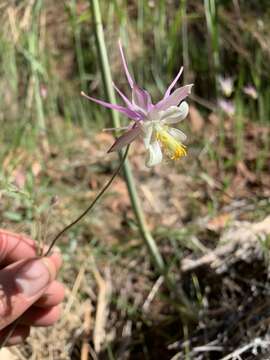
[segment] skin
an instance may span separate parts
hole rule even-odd
[[[51,326],[60,318],[60,304],[63,300],[64,296],[64,288],[62,284],[55,279],[58,271],[61,265],[61,258],[59,252],[53,252],[50,257],[42,258],[38,258],[35,242],[23,235],[16,234],[5,230],[0,230],[0,341],[5,337],[13,323],[17,318],[21,317],[20,321],[6,345],[14,345],[23,342],[29,334],[31,326]]]

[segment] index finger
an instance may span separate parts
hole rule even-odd
[[[37,256],[37,245],[35,241],[30,238],[26,236],[21,234],[17,234],[6,230],[0,229],[0,269],[12,263],[19,261],[23,259],[28,259],[33,258]],[[56,246],[52,252],[50,256],[49,256],[54,263],[58,272],[62,262],[61,255]],[[43,253],[48,249],[47,245],[42,248]]]

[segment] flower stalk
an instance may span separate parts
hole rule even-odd
[[[46,252],[41,256],[45,257],[49,255],[52,249],[59,238],[67,231],[81,220],[93,209],[95,205],[98,201],[103,195],[110,186],[115,178],[120,172],[120,171],[124,165],[127,158],[130,145],[128,145],[121,159],[120,163],[109,180],[86,209],[73,221],[61,230],[54,238],[51,242],[49,247]]]

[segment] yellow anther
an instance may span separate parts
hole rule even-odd
[[[162,145],[169,155],[172,160],[176,160],[182,157],[187,155],[186,146],[177,141],[176,139],[165,130],[159,128],[156,132],[156,139],[161,142]]]

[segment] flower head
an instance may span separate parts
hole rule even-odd
[[[229,116],[232,117],[235,113],[235,107],[233,102],[228,100],[220,99],[218,99],[218,104],[219,108]]]
[[[249,84],[250,85],[248,85],[243,88],[243,92],[247,95],[251,97],[252,99],[256,100],[258,98],[258,94],[254,86],[253,86]]]
[[[221,90],[223,94],[227,97],[230,97],[233,92],[233,85],[234,81],[232,77],[225,77],[219,76],[218,78],[218,82]]]
[[[183,101],[191,92],[192,85],[187,85],[172,91],[183,71],[183,66],[175,78],[166,91],[162,99],[155,104],[152,103],[151,96],[146,90],[142,89],[135,83],[128,70],[126,61],[120,41],[119,42],[119,47],[122,61],[126,76],[132,92],[132,96],[130,101],[114,84],[114,87],[124,102],[126,106],[111,104],[82,93],[83,96],[105,107],[113,109],[118,111],[125,115],[133,121],[126,132],[116,140],[109,150],[109,152],[118,150],[138,138],[142,138],[147,151],[146,165],[150,167],[155,165],[161,162],[163,157],[162,150],[173,160],[179,159],[181,157],[186,155],[186,147],[183,143],[187,136],[179,129],[169,126],[175,124],[181,121],[187,116],[189,109],[187,102]]]

